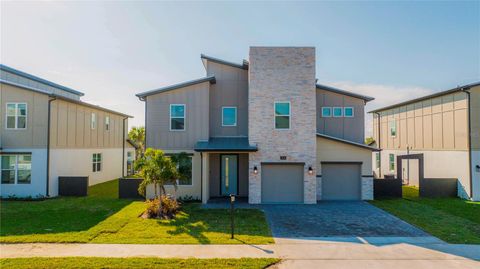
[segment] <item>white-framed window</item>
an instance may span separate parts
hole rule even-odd
[[[130,176],[134,174],[134,156],[133,151],[128,151],[127,154],[127,176]]]
[[[7,103],[6,106],[6,129],[26,129],[27,127],[27,104],[25,103]]]
[[[394,172],[395,170],[395,155],[393,154],[389,154],[389,170],[390,172]]]
[[[344,107],[344,117],[354,117],[354,108],[352,107]]]
[[[237,126],[237,107],[222,107],[222,126]]]
[[[341,107],[333,107],[333,117],[343,117],[343,108]]]
[[[92,171],[95,172],[100,172],[102,169],[102,154],[100,153],[94,153],[92,156]]]
[[[1,156],[1,184],[31,184],[31,154],[24,154],[12,155],[6,154]]]
[[[95,113],[91,113],[91,128],[92,130],[96,129],[96,115]]]
[[[189,156],[189,158],[185,158],[184,163],[179,164],[177,168],[178,168],[178,170],[184,177],[184,178],[179,180],[178,183],[178,185],[192,185],[193,183],[192,179],[193,177],[192,160],[193,160],[192,156]]]
[[[171,104],[170,107],[170,131],[184,131],[185,129],[185,122],[186,108],[185,104]]]
[[[111,117],[107,116],[105,118],[105,130],[108,131],[109,131],[110,127],[110,118]]]
[[[379,169],[380,167],[380,153],[378,152],[375,153],[376,161],[376,169]]]
[[[289,101],[279,101],[274,103],[274,111],[275,115],[274,120],[275,129],[290,129],[291,107],[291,105]]]
[[[390,132],[390,136],[395,137],[396,137],[397,130],[396,125],[396,121],[394,118],[393,120],[389,122]]]
[[[321,113],[322,117],[331,117],[332,115],[332,108],[330,107],[322,107],[321,109]]]

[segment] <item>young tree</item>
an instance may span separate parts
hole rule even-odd
[[[145,148],[145,128],[143,127],[132,127],[128,134],[129,139],[133,141],[137,146],[136,151],[136,159],[140,159],[143,154],[143,152]]]
[[[167,184],[176,186],[176,180],[181,176],[178,171],[175,163],[169,158],[164,155],[163,151],[150,148],[148,148],[140,159],[136,163],[136,168],[139,173],[144,179],[138,189],[139,193],[145,195],[147,185],[153,184],[155,195],[155,199],[159,199],[158,216],[162,217],[162,196],[166,194],[164,186]]]

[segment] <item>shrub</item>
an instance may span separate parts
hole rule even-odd
[[[180,208],[180,204],[169,196],[161,196],[161,198],[150,199],[146,201],[146,210],[142,216],[145,218],[156,218],[169,219],[173,219],[178,212]],[[160,209],[160,199],[162,199],[162,205]]]

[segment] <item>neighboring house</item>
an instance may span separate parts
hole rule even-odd
[[[373,115],[373,134],[378,146],[382,151],[374,154],[375,172],[378,176],[392,175],[404,178],[404,183],[418,186],[421,166],[419,162],[423,159],[423,172],[424,178],[453,178],[458,179],[458,197],[480,200],[480,82],[463,86],[382,108],[370,111]],[[402,160],[402,169],[400,176],[397,171],[398,166],[397,156],[413,155],[414,160]]]
[[[191,176],[180,184],[177,195],[201,199],[204,204],[211,199],[232,194],[248,198],[249,203],[315,203],[319,200],[367,200],[373,198],[371,155],[375,149],[364,144],[364,105],[372,98],[317,84],[315,77],[315,47],[250,47],[249,61],[238,64],[203,55],[201,59],[206,70],[206,77],[138,94],[137,95],[146,105],[146,146],[164,150],[168,154],[186,152],[191,155]]]
[[[126,170],[126,161],[128,152],[134,152],[134,148],[125,143],[128,120],[130,116],[84,102],[79,99],[83,93],[28,74],[0,64],[0,102],[1,108],[0,127],[1,183],[1,196],[31,197],[58,196],[58,176],[88,176],[90,185],[113,179],[123,175],[122,168]]]

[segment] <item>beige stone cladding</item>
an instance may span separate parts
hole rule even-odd
[[[250,143],[257,144],[259,151],[249,155],[249,203],[261,203],[261,162],[299,162],[304,163],[304,203],[316,203],[316,101],[315,78],[315,48],[311,47],[251,47],[249,58],[249,133]],[[274,121],[274,103],[279,101],[287,101],[291,103],[290,129],[275,130]],[[257,174],[252,173],[254,165],[259,169]],[[314,173],[310,175],[308,171],[309,166],[313,168]],[[281,160],[280,156],[285,156],[287,160]]]

